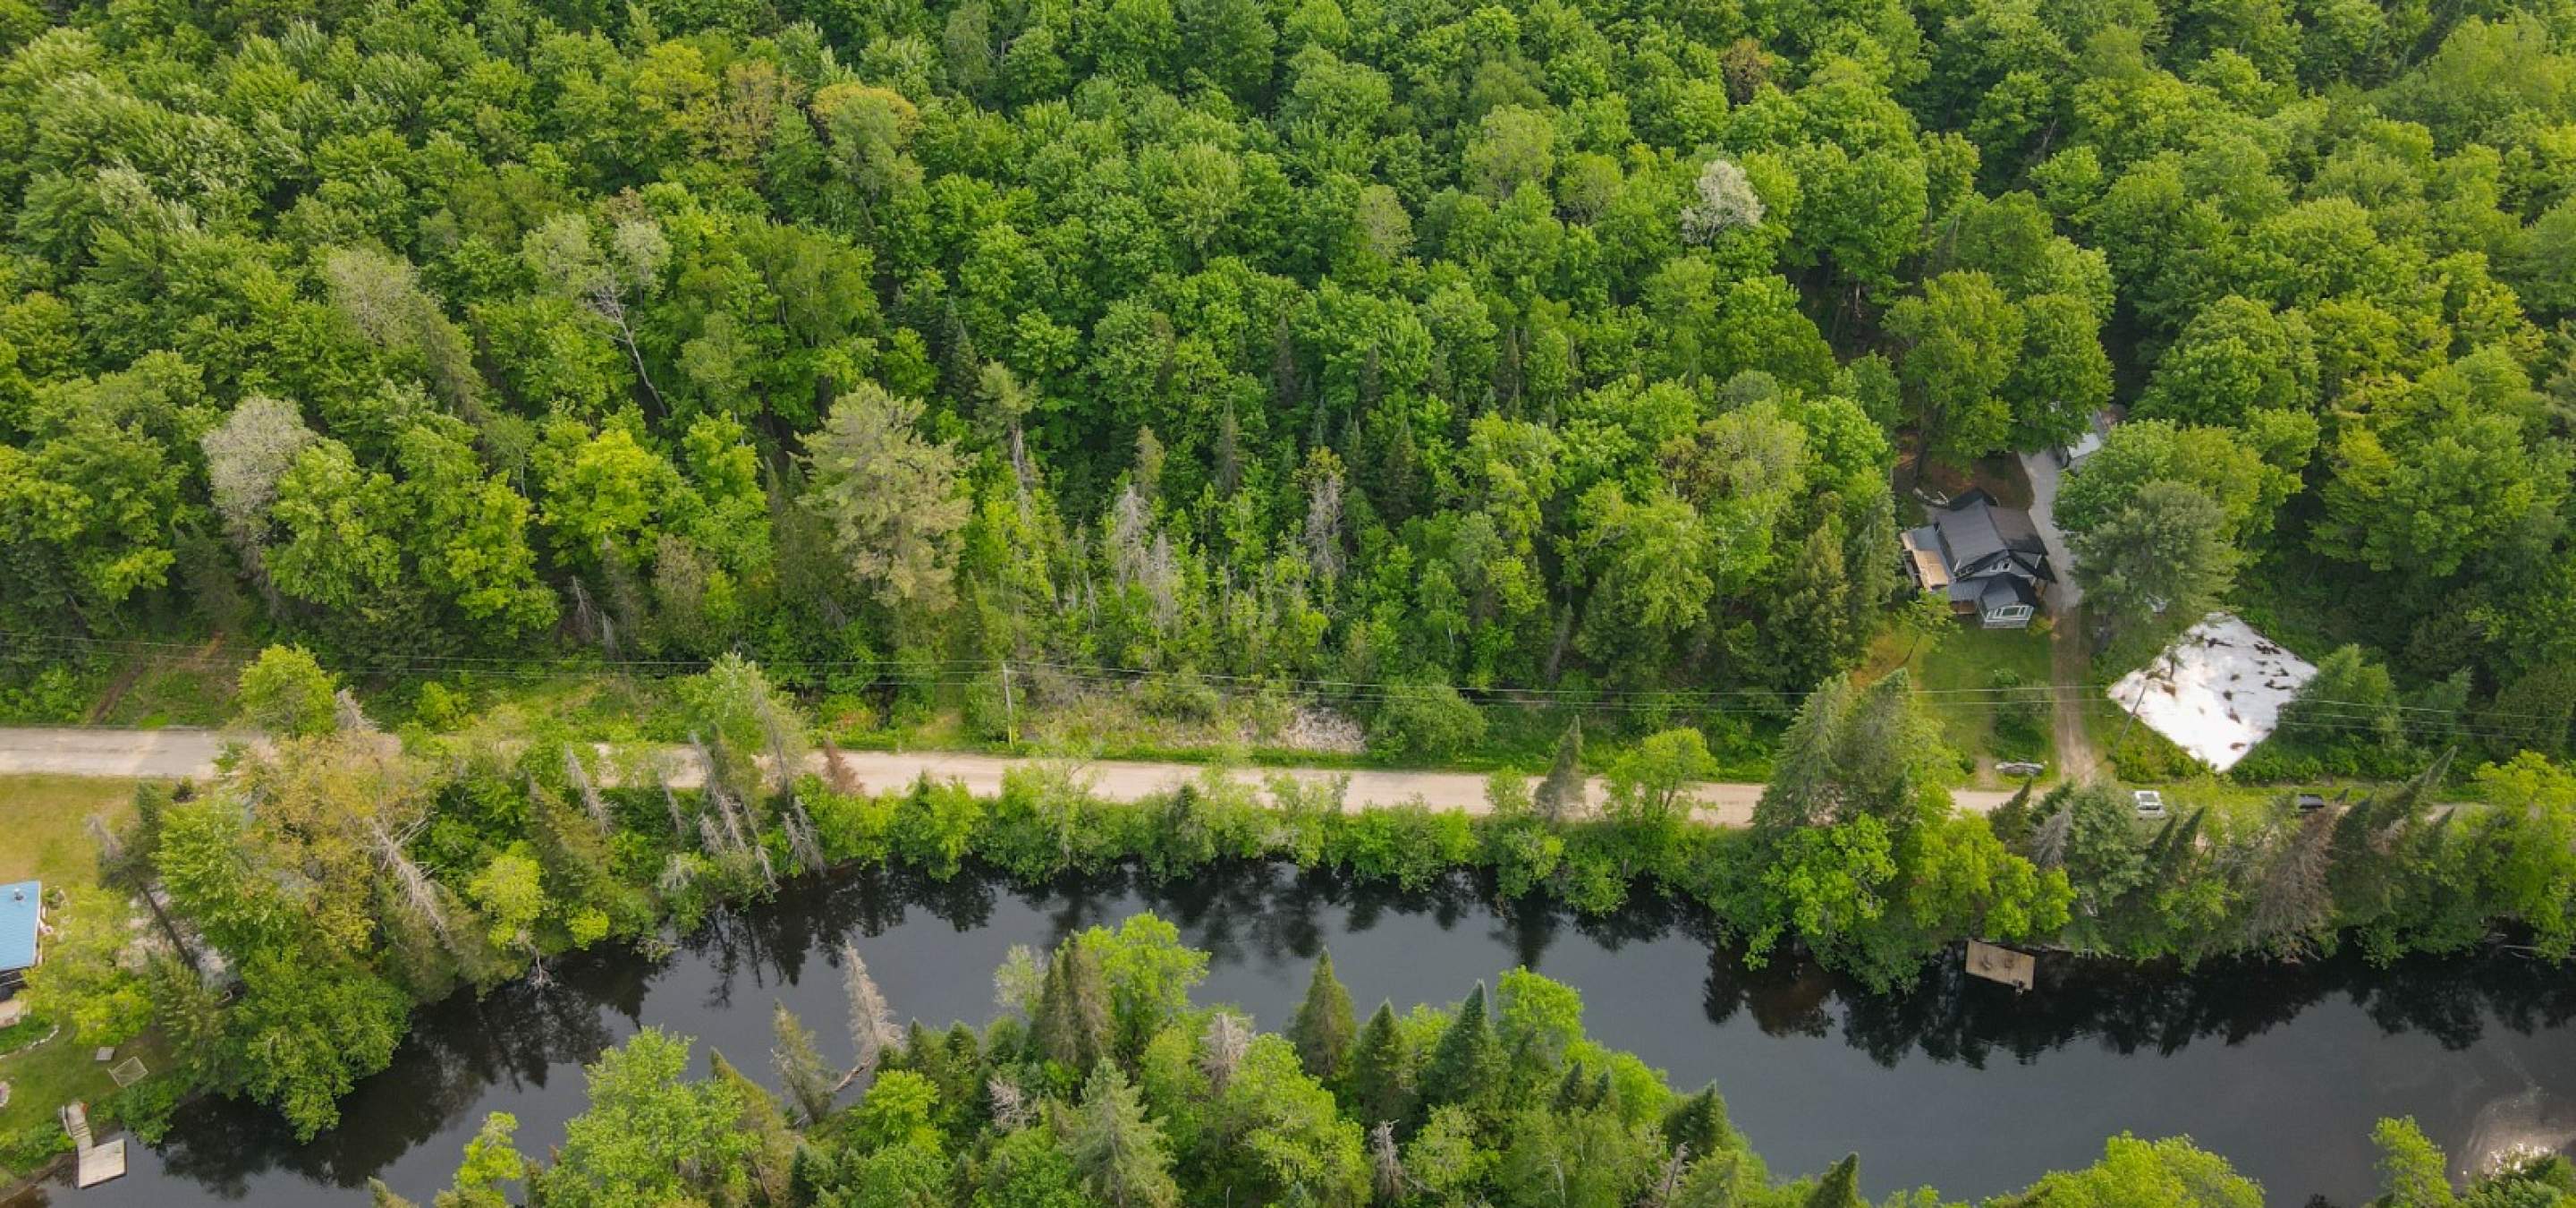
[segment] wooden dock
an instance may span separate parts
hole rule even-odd
[[[127,1171],[127,1141],[119,1137],[102,1145],[94,1144],[84,1104],[78,1101],[62,1105],[60,1112],[62,1125],[74,1143],[76,1154],[75,1187],[86,1188],[123,1176]]]
[[[121,1137],[103,1144],[82,1149],[78,1151],[75,1187],[84,1189],[123,1176],[127,1171],[127,1140]]]

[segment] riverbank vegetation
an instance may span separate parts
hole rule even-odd
[[[1519,968],[1445,1006],[1377,1004],[1363,1019],[1323,955],[1288,1026],[1266,1032],[1236,1009],[1192,1000],[1208,958],[1183,946],[1171,925],[1149,914],[1081,932],[1047,955],[1016,948],[995,977],[996,1017],[984,1028],[894,1024],[902,987],[880,988],[853,947],[838,956],[850,993],[849,1067],[827,1064],[805,1022],[780,1006],[769,1061],[775,1095],[711,1052],[709,1075],[693,1078],[691,1042],[649,1027],[588,1067],[589,1103],[546,1159],[523,1156],[507,1113],[489,1116],[440,1206],[500,1208],[517,1182],[530,1208],[602,1204],[759,1205],[800,1208],[1173,1208],[1179,1204],[1492,1205],[1502,1208],[1965,1208],[1931,1188],[1866,1198],[1859,1154],[1798,1178],[1778,1178],[1732,1126],[1719,1087],[1680,1093],[1655,1069],[1588,1036],[1576,990]],[[2149,1139],[2111,1137],[2098,1162],[1983,1201],[1984,1208],[2260,1208],[2264,1191],[2185,1138]],[[2510,1155],[2455,1191],[2445,1158],[2408,1119],[2386,1119],[2375,1130],[2383,1208],[2548,1208],[2576,1201],[2576,1172],[2562,1156]],[[378,1182],[378,1208],[410,1205]]]
[[[143,643],[298,640],[372,683],[531,673],[572,653],[640,670],[744,653],[829,715],[1007,738],[1020,711],[1138,728],[1260,698],[1330,707],[1387,757],[1446,760],[1496,740],[1483,706],[1534,694],[1610,719],[1770,731],[1888,623],[1913,484],[2068,440],[2111,403],[2129,417],[2065,487],[2061,517],[2111,650],[2145,650],[2208,603],[2249,596],[2329,651],[2350,642],[2390,677],[2400,716],[2488,757],[2565,752],[2576,711],[2569,430],[2576,20],[2563,3],[2034,4],[2023,0],[1714,3],[1079,0],[1055,5],[326,0],[292,7],[0,5],[0,631],[0,710],[78,717]],[[2329,742],[2289,770],[2379,765]],[[2378,723],[2322,711],[2302,724],[2339,732]],[[143,717],[185,711],[180,682]]]
[[[1029,883],[1124,864],[1160,880],[1274,860],[1411,888],[1465,876],[1504,900],[1540,895],[1592,916],[1651,895],[1684,903],[1757,962],[1791,944],[1878,989],[1898,988],[1963,938],[2191,961],[2233,952],[2283,957],[2355,946],[2375,959],[2504,943],[2559,961],[2576,943],[2576,776],[2533,756],[2478,771],[2483,803],[2439,808],[2425,792],[2439,768],[2398,791],[2301,813],[2286,802],[2138,819],[2127,800],[2102,786],[2021,797],[1989,818],[1954,810],[1933,771],[1947,757],[1901,675],[1855,690],[1838,678],[1802,707],[1775,759],[1780,769],[1747,829],[1694,824],[1687,790],[1712,764],[1701,736],[1684,728],[1653,735],[1613,760],[1597,805],[1584,795],[1579,733],[1568,732],[1554,767],[1493,776],[1482,815],[1408,807],[1344,810],[1338,785],[1275,777],[1265,789],[1216,773],[1144,802],[1106,802],[1088,791],[1078,762],[1040,763],[1014,772],[991,800],[951,781],[864,792],[758,667],[731,657],[679,684],[697,736],[685,759],[653,747],[598,747],[544,727],[401,738],[378,731],[311,657],[284,648],[265,654],[239,693],[274,742],[240,752],[218,783],[139,790],[136,820],[107,846],[106,879],[121,890],[162,894],[169,923],[129,924],[112,907],[83,910],[38,970],[30,991],[40,1012],[78,1022],[81,1045],[116,1044],[149,1031],[166,1043],[172,1064],[112,1103],[142,1127],[191,1089],[242,1095],[278,1109],[306,1137],[335,1124],[339,1097],[390,1061],[416,1004],[545,972],[551,957],[604,942],[652,945],[797,876],[886,864],[945,881],[975,864]]]

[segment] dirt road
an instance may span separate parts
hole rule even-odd
[[[63,728],[0,728],[0,774],[43,773],[107,777],[170,779],[212,776],[224,739],[217,732],[191,729],[141,730],[67,727]]]
[[[2031,519],[2043,542],[2056,577],[2048,598],[2052,620],[2051,643],[2052,682],[2059,685],[2084,685],[2089,672],[2082,614],[2083,596],[2070,547],[2054,521],[2054,508],[2061,484],[2061,467],[2052,452],[2021,453],[2020,460],[2032,489]],[[2058,768],[2064,776],[2081,780],[2108,773],[2100,754],[2092,746],[2086,726],[2087,690],[2060,689],[2055,695],[2052,730]]]
[[[133,778],[211,777],[226,736],[212,731],[61,728],[0,728],[0,774],[43,773]],[[1360,770],[1343,773],[1314,768],[1264,768],[1231,770],[1236,780],[1257,786],[1282,773],[1310,782],[1346,774],[1350,781],[1345,803],[1362,809],[1418,801],[1436,809],[1483,813],[1486,776],[1460,772]],[[979,795],[998,792],[1005,772],[1036,760],[960,752],[844,752],[845,767],[865,786],[878,791],[908,784],[926,774],[936,780],[957,780]],[[1104,760],[1071,765],[1099,797],[1120,801],[1138,801],[1205,774],[1203,767],[1185,764]],[[1745,825],[1763,788],[1759,784],[1713,783],[1698,788],[1699,817],[1721,825]],[[684,749],[660,751],[675,783],[687,787],[701,772]],[[1961,807],[1983,813],[2002,805],[2009,793],[1959,789],[1953,795]],[[1589,788],[1596,803],[1603,789],[1597,779]]]

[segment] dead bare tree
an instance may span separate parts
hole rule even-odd
[[[1208,1078],[1212,1090],[1222,1093],[1248,1050],[1252,1039],[1251,1033],[1243,1018],[1228,1011],[1218,1011],[1211,1016],[1204,1033],[1200,1061],[1201,1068]]]
[[[849,1000],[851,1033],[857,1061],[840,1082],[842,1088],[863,1080],[872,1074],[886,1051],[901,1046],[902,1036],[894,1021],[890,1007],[868,970],[854,944],[845,942],[841,949],[846,991]]]
[[[656,780],[663,797],[676,835],[685,840],[690,834],[692,829],[688,817],[667,778],[657,768]]]
[[[996,1127],[1005,1132],[1014,1131],[1035,1121],[1035,1107],[1017,1083],[996,1075],[988,1078],[987,1093],[992,1105],[992,1116]]]
[[[820,743],[824,762],[826,783],[838,794],[853,795],[860,791],[861,785],[840,748],[828,738],[824,738]]]
[[[1381,1121],[1371,1129],[1369,1136],[1375,1190],[1381,1200],[1392,1202],[1401,1198],[1412,1188],[1413,1181],[1404,1169],[1394,1136],[1392,1121]]]
[[[604,796],[591,779],[575,747],[566,744],[563,753],[568,781],[578,795],[585,810],[603,835],[614,833],[613,820]]]
[[[683,854],[674,852],[670,855],[656,881],[656,889],[663,897],[668,898],[687,891],[695,881],[697,865]]]
[[[791,799],[789,808],[781,822],[791,852],[805,871],[816,872],[826,868],[828,863],[815,825],[801,798]]]
[[[1641,1201],[1642,1208],[1666,1208],[1673,1203],[1683,1177],[1687,1170],[1690,1150],[1687,1142],[1676,1145],[1665,1161],[1654,1186]]]
[[[376,732],[377,728],[364,712],[358,700],[350,689],[344,687],[338,690],[334,697],[337,728],[344,733],[367,734]]]
[[[394,874],[396,884],[409,905],[422,916],[442,943],[454,949],[455,943],[442,901],[437,896],[436,887],[426,874],[408,855],[404,848],[405,836],[398,837],[386,828],[381,819],[370,817],[367,821],[378,860]]]
[[[123,854],[123,843],[108,826],[102,816],[94,813],[84,819],[84,830],[99,850],[101,861],[111,863],[121,860]]]
[[[2074,823],[2074,810],[2071,803],[2041,822],[2033,831],[2030,842],[2032,861],[2043,870],[2063,866]]]

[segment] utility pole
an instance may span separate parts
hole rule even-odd
[[[1010,667],[1006,658],[997,661],[999,666],[1002,690],[1004,698],[1006,718],[1006,741],[1015,748],[1017,744],[1017,736]]]
[[[2140,686],[2113,747],[2115,752],[2124,743],[2136,721],[2144,700],[2152,677],[2146,668],[2140,671]],[[2161,666],[2170,675],[2175,656],[2175,648],[2170,645],[2150,664],[2150,668]]]

